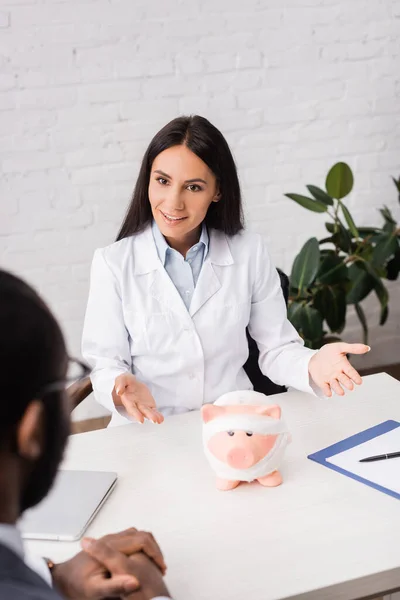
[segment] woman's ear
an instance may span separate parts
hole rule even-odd
[[[27,407],[18,427],[17,434],[17,442],[18,452],[20,456],[28,460],[35,460],[39,458],[43,451],[44,415],[44,410],[43,403],[39,400],[33,400]]]
[[[217,192],[214,197],[213,200],[213,202],[218,202],[221,198],[222,195],[220,191],[218,189]]]

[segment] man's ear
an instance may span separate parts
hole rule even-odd
[[[29,460],[34,460],[40,457],[43,451],[44,435],[44,410],[43,403],[39,400],[33,400],[27,407],[19,424],[17,432],[17,440],[18,452],[20,456]]]

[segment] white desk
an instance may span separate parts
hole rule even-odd
[[[276,600],[289,599],[326,600],[346,600],[375,595],[400,587],[400,505],[399,501],[311,461],[305,456],[343,438],[390,418],[400,420],[400,383],[385,374],[366,377],[362,386],[345,397],[325,401],[297,392],[280,395],[279,401],[293,434],[293,443],[289,446],[282,469],[284,483],[280,488],[266,489],[257,484],[243,485],[229,493],[215,490],[215,480],[202,451],[200,415],[193,413],[168,418],[162,426],[131,425],[72,436],[65,463],[66,468],[118,471],[120,477],[117,487],[89,529],[88,534],[98,536],[132,526],[152,531],[161,545],[168,565],[167,583],[176,600]],[[77,543],[32,542],[28,545],[37,552],[57,560],[68,557],[78,549]]]

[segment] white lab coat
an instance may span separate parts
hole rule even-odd
[[[159,410],[165,414],[200,408],[203,403],[211,403],[227,392],[253,388],[242,367],[248,358],[247,325],[260,350],[259,364],[263,373],[276,383],[313,393],[309,383],[308,364],[314,351],[307,349],[286,316],[286,308],[277,272],[272,263],[261,235],[243,232],[231,237],[215,230],[210,230],[210,245],[188,311],[159,259],[152,232],[150,226],[143,232],[124,239],[105,248],[96,250],[92,264],[90,290],[84,326],[82,353],[93,369],[91,377],[96,399],[113,413],[112,425],[127,423],[125,410],[114,406],[112,396],[115,377],[129,370],[150,389]]]

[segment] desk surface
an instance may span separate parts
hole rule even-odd
[[[167,583],[175,600],[281,600],[285,599],[334,600],[359,598],[400,587],[400,501],[306,459],[308,454],[387,419],[400,420],[400,383],[386,374],[367,376],[362,385],[353,393],[325,401],[297,391],[279,395],[279,402],[293,435],[293,442],[288,448],[282,468],[284,483],[280,488],[266,489],[257,484],[244,484],[229,492],[216,491],[214,475],[203,455],[199,412],[167,418],[162,426],[130,425],[72,436],[64,466],[71,469],[111,470],[119,473],[117,487],[88,530],[89,535],[98,536],[133,526],[153,532],[163,550],[168,567]],[[29,549],[58,560],[71,556],[79,547],[74,543],[46,542],[28,542]]]

